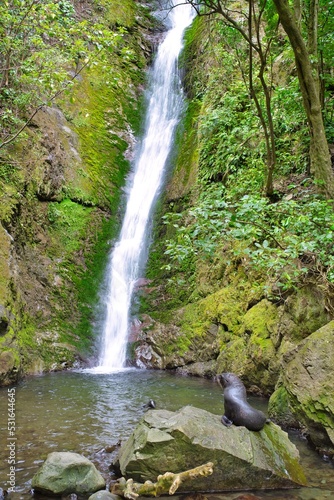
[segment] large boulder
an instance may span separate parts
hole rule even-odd
[[[284,358],[281,377],[278,387],[270,399],[269,406],[270,415],[281,424],[296,425],[306,428],[311,442],[323,453],[334,456],[334,331],[334,321],[331,321],[301,342],[294,351],[287,354]]]
[[[54,452],[49,454],[46,460],[32,479],[32,488],[37,492],[47,495],[81,494],[85,495],[105,488],[106,484],[105,481],[92,462],[85,457],[79,454],[70,452]]]
[[[116,464],[124,478],[132,478],[140,483],[148,480],[155,481],[157,476],[168,471],[175,473],[187,470],[209,462],[214,463],[213,474],[209,477],[200,477],[192,480],[191,484],[183,483],[178,491],[220,491],[249,489],[291,488],[305,484],[305,477],[299,462],[299,455],[295,446],[290,442],[286,433],[273,423],[267,423],[261,432],[252,432],[243,427],[226,427],[220,422],[221,417],[191,406],[187,406],[176,412],[161,410],[151,410],[146,414],[129,439],[120,450]]]
[[[135,350],[135,357],[137,365],[157,369],[173,369],[181,366],[183,367],[195,362],[206,362],[216,358],[219,354],[218,333],[218,326],[210,322],[204,320],[198,330],[194,329],[190,331],[185,328],[181,328],[179,324],[181,320],[185,323],[190,311],[197,315],[199,311],[193,312],[190,304],[185,312],[182,310],[175,313],[175,323],[173,325],[155,321],[146,315],[142,317],[141,333],[138,338],[139,344]]]

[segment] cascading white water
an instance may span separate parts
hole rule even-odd
[[[151,73],[150,90],[144,136],[135,163],[131,185],[127,186],[128,196],[125,215],[119,239],[112,252],[109,266],[107,306],[99,364],[95,371],[115,371],[123,368],[126,360],[126,349],[129,326],[129,316],[134,284],[138,280],[143,253],[147,244],[147,228],[152,207],[163,180],[164,169],[172,144],[173,133],[180,116],[183,101],[180,80],[177,67],[177,62],[182,46],[184,30],[191,23],[194,13],[189,5],[177,5],[178,0],[173,0],[174,7],[168,14],[171,27],[160,46]]]

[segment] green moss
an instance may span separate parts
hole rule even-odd
[[[10,241],[9,236],[0,224],[0,305],[4,305],[8,299],[9,286],[10,274],[9,266],[10,254]]]
[[[18,343],[21,349],[25,349],[38,350],[38,344],[35,335],[36,327],[31,324],[26,326],[25,326],[18,331],[17,337]]]
[[[108,24],[130,27],[132,27],[137,19],[135,18],[137,11],[135,4],[133,0],[112,0],[112,2],[109,0],[98,0],[98,11],[103,13],[105,20]]]
[[[207,297],[199,302],[199,307],[202,317],[212,322],[224,325],[224,329],[232,334],[238,333],[239,329],[240,321],[247,308],[247,295],[246,291],[236,289],[234,286],[228,286]]]
[[[4,158],[0,158],[0,220],[6,223],[8,223],[15,212],[15,210],[20,200],[20,192],[23,188],[24,184],[24,174],[14,159],[7,153]]]
[[[198,167],[197,129],[196,124],[199,115],[200,105],[199,101],[189,101],[186,110],[185,115],[177,131],[174,150],[178,152],[175,159],[175,165],[172,178],[168,185],[168,197],[174,200],[183,197],[193,190],[196,183],[196,179]]]
[[[66,187],[66,194],[74,198],[78,198],[78,194],[81,193],[80,199],[84,202],[88,198],[92,203],[115,211],[119,201],[119,188],[123,185],[125,175],[129,167],[128,162],[124,159],[123,154],[127,147],[127,142],[119,138],[116,133],[125,126],[124,119],[115,109],[119,109],[122,105],[117,96],[117,90],[107,85],[104,79],[109,77],[102,74],[102,67],[98,65],[90,69],[78,87],[72,99],[70,110],[66,112],[72,114],[72,124],[79,137],[80,143],[79,147],[82,163],[81,171],[74,172],[73,178]],[[113,130],[117,124],[117,129]]]
[[[239,374],[243,374],[247,368],[251,365],[247,350],[247,344],[244,338],[240,338],[232,336],[228,342],[222,345],[220,354],[217,359],[217,373],[224,372],[233,372]]]
[[[113,221],[109,219],[102,221],[100,230],[90,251],[86,253],[86,272],[77,280],[78,298],[78,303],[80,319],[75,328],[74,333],[80,340],[81,350],[88,351],[92,345],[92,338],[94,334],[93,326],[93,322],[96,312],[96,306],[98,302],[100,285],[102,282],[107,260],[110,250],[110,238],[115,236],[116,228]]]
[[[289,332],[285,333],[294,341],[299,341],[313,333],[327,323],[329,319],[326,307],[324,296],[317,287],[309,286],[305,285],[302,289],[298,291],[286,301],[285,312],[286,316],[293,322],[290,327]]]
[[[280,386],[270,397],[268,405],[268,414],[271,419],[278,423],[286,428],[291,427],[299,428],[299,424],[292,412],[291,408],[289,395],[287,391],[284,386]]]
[[[185,335],[178,336],[175,343],[166,346],[166,354],[178,353],[177,354],[177,355],[182,356],[188,351],[190,346],[192,342],[192,338],[196,336],[196,332],[192,332],[192,334],[188,337]],[[188,335],[190,334],[189,330],[188,332],[187,331]]]
[[[265,339],[269,338],[271,333],[277,329],[278,316],[278,312],[276,307],[271,303],[267,300],[263,300],[257,304],[249,310],[246,313],[243,318],[243,332],[250,333],[260,339]]]
[[[307,486],[307,480],[303,469],[299,462],[299,455],[298,451],[292,442],[287,439],[283,447],[281,443],[282,439],[281,429],[277,426],[271,424],[265,425],[261,433],[252,433],[252,439],[258,441],[268,460],[274,460],[276,467],[281,470],[283,476],[287,474],[298,484]],[[261,444],[261,434],[265,436],[270,444],[270,447],[265,449]],[[280,450],[279,454],[274,452],[275,449]]]
[[[92,208],[83,206],[76,203],[68,199],[66,199],[59,203],[50,203],[48,209],[48,217],[51,224],[49,233],[51,236],[53,244],[50,248],[51,248],[50,252],[59,257],[66,255],[68,258],[82,247],[82,241],[85,235],[87,226],[91,219]]]

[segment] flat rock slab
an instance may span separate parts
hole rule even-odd
[[[73,493],[86,495],[104,489],[106,484],[105,481],[92,462],[85,457],[79,454],[70,452],[53,452],[48,455],[46,460],[32,479],[32,486],[35,491],[45,494],[58,495],[69,494]]]
[[[259,432],[252,432],[243,427],[226,427],[220,422],[221,417],[188,405],[177,412],[162,410],[148,411],[127,442],[121,447],[116,464],[125,478],[132,478],[140,483],[148,480],[155,481],[158,475],[168,472],[178,473],[212,461],[214,465],[213,474],[209,477],[200,477],[181,485],[179,492],[200,491],[204,492],[259,489],[294,488],[306,484],[305,476],[299,462],[299,452],[282,429],[270,422]]]

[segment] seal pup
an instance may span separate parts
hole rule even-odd
[[[224,425],[228,427],[233,424],[237,426],[243,426],[252,431],[259,431],[264,427],[265,423],[269,421],[263,412],[252,407],[247,401],[247,396],[245,386],[239,377],[232,373],[223,373],[218,376],[218,382],[224,389],[224,405],[225,411],[221,420]]]

